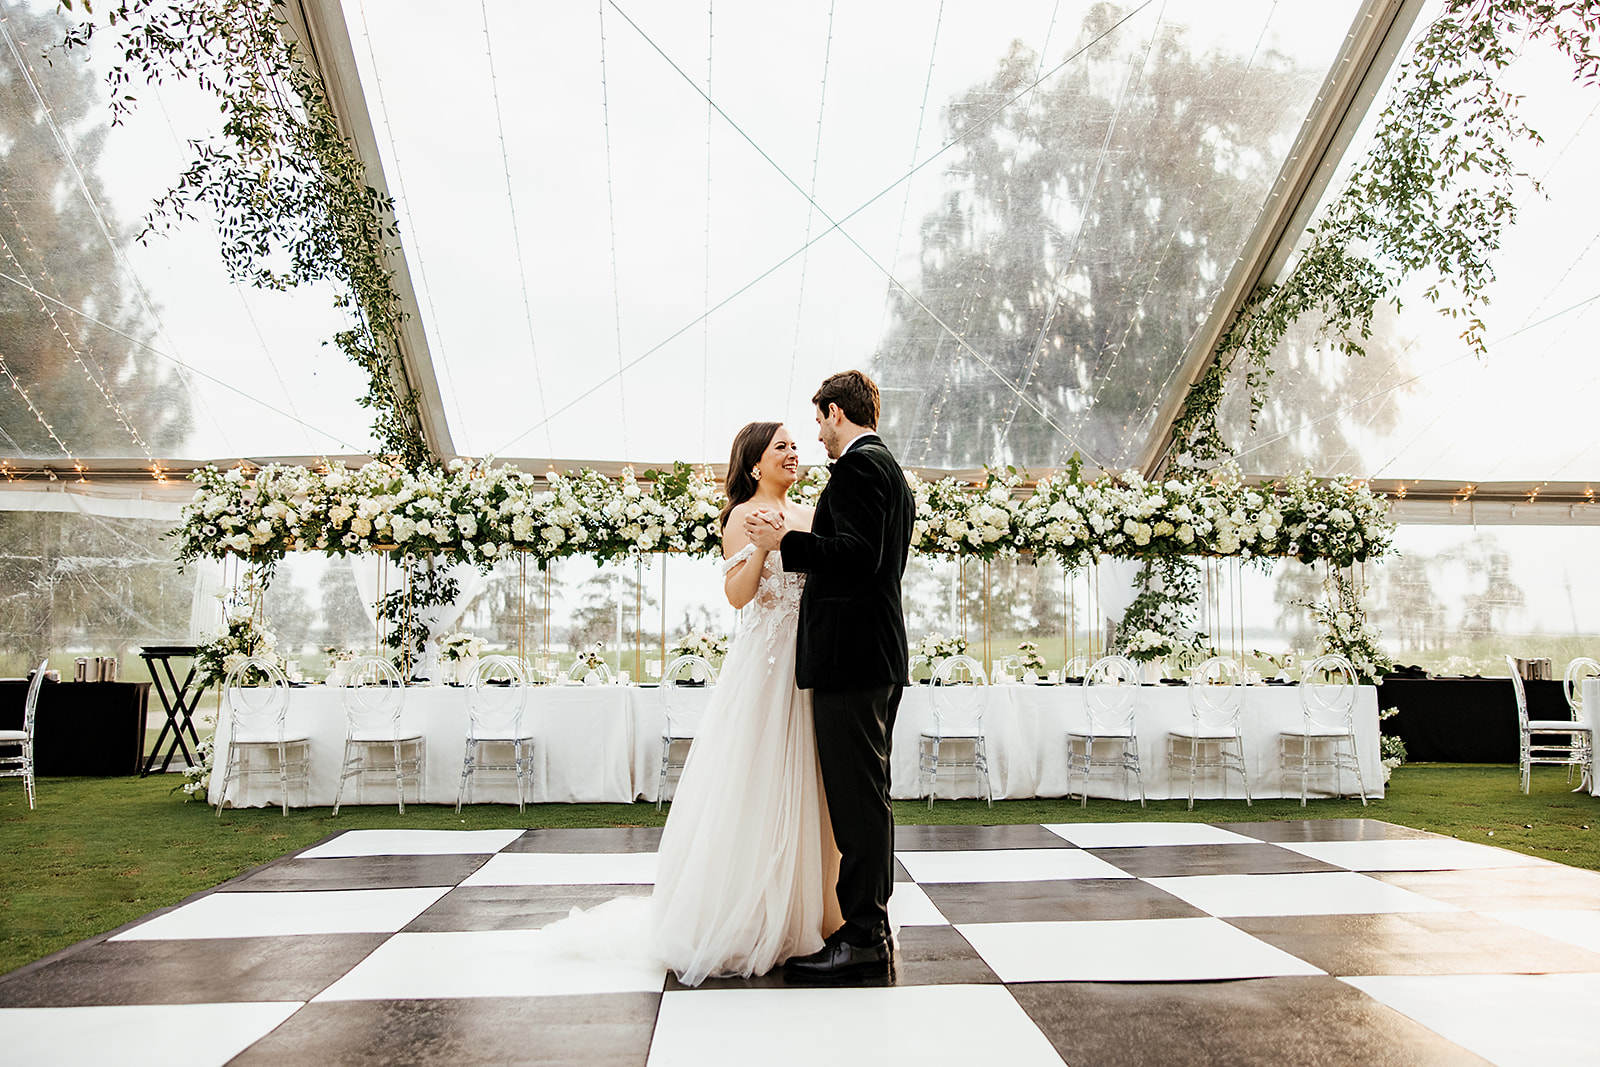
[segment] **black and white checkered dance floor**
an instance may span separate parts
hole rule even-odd
[[[0,1059],[15,1064],[394,1064],[779,1065],[1096,1064],[1597,1063],[1600,1047],[1600,874],[1369,820],[1206,824],[1156,823],[900,827],[893,916],[899,927],[896,977],[842,988],[786,986],[780,974],[685,989],[658,970],[541,955],[540,928],[578,906],[650,890],[659,830],[348,831],[163,911],[0,978]]]

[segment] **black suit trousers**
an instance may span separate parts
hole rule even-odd
[[[890,754],[893,728],[902,693],[900,684],[850,689],[814,689],[813,711],[819,761],[835,840],[841,854],[837,892],[845,925],[838,935],[850,944],[865,945],[889,936],[887,904],[893,881],[893,815],[890,794]]]

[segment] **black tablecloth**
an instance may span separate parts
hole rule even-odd
[[[36,714],[35,741],[35,771],[40,776],[119,776],[139,773],[142,767],[150,682],[79,682],[57,683],[46,680],[41,686]],[[0,728],[22,729],[27,681],[0,680]]]
[[[1509,677],[1473,679],[1409,679],[1390,677],[1377,689],[1380,709],[1399,708],[1399,714],[1381,724],[1383,733],[1399,736],[1406,745],[1409,762],[1517,763],[1519,758],[1519,731],[1513,684]],[[1569,720],[1571,716],[1559,680],[1524,681],[1531,719]]]

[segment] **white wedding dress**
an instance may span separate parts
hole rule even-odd
[[[683,983],[696,986],[707,977],[760,975],[791,956],[813,953],[842,922],[835,893],[839,857],[831,833],[817,759],[810,692],[795,688],[795,637],[803,575],[784,573],[778,553],[768,554],[756,595],[744,611],[684,768],[659,848],[657,879],[646,916],[642,898],[620,898],[546,928],[571,953],[589,956],[635,955],[647,943],[649,956],[677,973]],[[724,563],[725,573],[752,558],[755,548],[747,545]]]

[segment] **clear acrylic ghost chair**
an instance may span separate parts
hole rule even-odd
[[[1214,656],[1201,664],[1190,674],[1188,689],[1191,723],[1172,729],[1168,735],[1169,782],[1179,768],[1187,766],[1189,774],[1189,810],[1193,809],[1197,774],[1203,770],[1221,770],[1225,789],[1229,771],[1241,776],[1247,806],[1252,804],[1243,747],[1241,719],[1246,693],[1244,671],[1234,659]]]
[[[918,670],[926,671],[926,681],[931,685],[933,665],[928,657],[921,655],[915,655],[910,657],[908,665],[908,677],[912,685],[919,684],[920,680],[916,677]]]
[[[1528,710],[1525,689],[1514,658],[1507,654],[1506,661],[1514,689],[1519,725],[1519,765],[1521,789],[1526,795],[1530,789],[1532,766],[1536,764],[1568,766],[1570,782],[1571,767],[1580,767],[1586,781],[1591,773],[1592,731],[1587,723],[1570,720],[1530,720]]]
[[[666,798],[669,779],[675,783],[680,777],[705,708],[703,694],[697,690],[681,691],[676,683],[683,675],[692,678],[697,675],[714,686],[718,672],[705,658],[694,655],[682,655],[671,661],[662,675],[661,686],[665,716],[661,739],[662,745],[656,808],[660,811]]]
[[[30,810],[35,810],[36,796],[34,765],[34,746],[36,711],[40,688],[47,669],[47,659],[40,662],[29,684],[25,700],[23,726],[21,730],[0,730],[0,751],[16,748],[16,754],[0,754],[0,777],[21,777]]]
[[[1573,720],[1590,728],[1590,734],[1585,740],[1589,750],[1584,776],[1579,790],[1586,790],[1590,787],[1593,769],[1593,735],[1595,723],[1591,714],[1584,709],[1583,684],[1588,679],[1600,677],[1600,662],[1588,657],[1577,657],[1569,663],[1564,673],[1563,684],[1565,697],[1572,714]]]
[[[1316,658],[1304,666],[1300,688],[1302,723],[1301,728],[1280,731],[1280,765],[1285,776],[1299,776],[1302,807],[1306,805],[1309,778],[1324,769],[1332,768],[1334,772],[1334,795],[1343,796],[1342,777],[1344,770],[1354,771],[1362,805],[1367,803],[1353,722],[1355,700],[1358,690],[1356,672],[1348,658],[1335,654],[1327,654]]]
[[[1065,662],[1059,676],[1064,682],[1070,679],[1083,679],[1092,665],[1091,657],[1080,655],[1072,657]]]
[[[932,693],[933,729],[919,734],[918,796],[927,795],[929,808],[933,807],[940,770],[969,768],[976,784],[979,780],[990,808],[993,802],[983,729],[983,714],[988,698],[987,679],[979,662],[974,657],[959,655],[943,659],[934,675]],[[968,751],[970,756],[962,759],[959,754]]]
[[[1108,655],[1096,661],[1085,673],[1082,683],[1088,726],[1083,732],[1067,731],[1068,777],[1067,790],[1070,797],[1074,776],[1081,771],[1084,777],[1081,807],[1087,805],[1089,783],[1097,768],[1120,773],[1125,797],[1130,772],[1137,782],[1141,807],[1146,805],[1140,765],[1135,714],[1140,694],[1140,668],[1128,658],[1118,655]],[[1097,746],[1104,748],[1115,747],[1115,754],[1096,753]]]
[[[363,657],[351,662],[342,694],[347,726],[340,777],[332,813],[337,816],[346,782],[354,778],[358,798],[368,777],[392,778],[397,792],[398,811],[403,815],[405,786],[408,779],[416,785],[417,803],[421,803],[425,750],[423,737],[419,731],[404,731],[400,722],[406,694],[400,673],[389,660],[377,657]]]
[[[458,814],[465,797],[470,804],[470,792],[479,774],[515,774],[519,812],[525,811],[527,784],[535,747],[535,737],[524,721],[528,689],[520,662],[511,656],[495,655],[481,659],[473,672],[469,705],[469,723],[456,806]]]
[[[222,699],[224,715],[217,732],[226,734],[226,764],[217,804],[218,817],[229,800],[229,787],[236,782],[242,795],[253,777],[264,776],[278,780],[283,815],[288,815],[290,784],[298,784],[303,792],[309,788],[310,737],[301,731],[288,732],[286,718],[291,692],[285,675],[273,661],[251,657],[231,670],[224,681]]]

